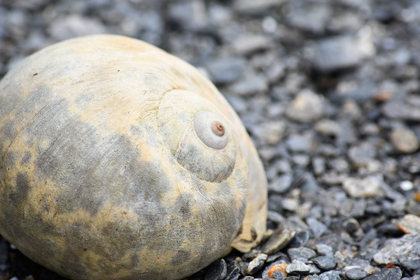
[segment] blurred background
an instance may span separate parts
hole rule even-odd
[[[294,246],[316,248],[316,244],[327,244],[333,253],[334,266],[323,268],[312,275],[327,275],[325,279],[337,279],[335,274],[347,279],[363,279],[369,274],[376,273],[375,279],[420,279],[420,217],[420,155],[419,151],[420,123],[419,67],[420,63],[420,1],[414,0],[233,0],[229,1],[97,0],[82,1],[36,0],[0,0],[0,78],[27,55],[56,42],[79,36],[102,33],[122,34],[149,42],[191,63],[212,80],[238,113],[256,145],[265,167],[269,184],[269,207],[268,228],[275,230],[280,224],[295,232],[302,242]],[[20,256],[15,262],[16,251],[1,239],[0,244],[0,279],[8,279],[16,275],[20,280],[33,274],[36,279],[49,279]],[[238,279],[245,276],[232,268],[237,264],[244,267],[253,259],[253,255],[243,256],[237,254],[215,264],[216,268],[227,265],[233,278],[204,270],[196,279],[209,275],[215,279]],[[357,267],[363,278],[351,278],[346,274],[351,266]],[[267,261],[260,270],[248,278],[265,276],[262,272],[272,264]],[[283,249],[285,259],[290,262],[294,257]],[[305,277],[297,272],[297,279],[319,279]],[[399,266],[383,268],[388,262]],[[392,238],[399,238],[400,243],[390,243]],[[401,243],[411,250],[403,250]]]

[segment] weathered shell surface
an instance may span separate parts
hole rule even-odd
[[[0,233],[31,259],[71,279],[178,279],[192,274],[223,255],[232,246],[242,251],[247,251],[261,240],[265,230],[266,210],[266,180],[260,160],[237,115],[213,85],[190,65],[152,46],[137,40],[119,36],[101,35],[70,40],[44,49],[27,58],[5,76],[0,85]],[[207,124],[215,120],[223,124],[226,132],[220,139],[208,135]]]

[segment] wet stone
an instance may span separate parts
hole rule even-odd
[[[339,134],[340,130],[339,124],[336,122],[328,119],[325,119],[318,121],[315,126],[316,131],[319,133],[329,136],[335,136]]]
[[[252,250],[247,253],[246,253],[242,256],[242,260],[247,261],[251,261],[256,258],[257,258],[257,257],[261,252],[261,251],[256,249],[252,249]]]
[[[350,120],[346,118],[342,118],[338,122],[340,126],[340,132],[337,136],[337,143],[341,144],[350,144],[355,143],[357,138],[354,125],[353,124]]]
[[[282,208],[285,210],[293,212],[297,210],[299,206],[298,201],[296,199],[292,198],[284,198],[282,202]]]
[[[400,184],[400,186],[401,190],[405,191],[409,191],[413,189],[414,186],[412,182],[410,181],[402,181]]]
[[[280,213],[282,212],[282,204],[283,196],[278,194],[276,194],[272,193],[274,194],[269,194],[268,199],[268,209],[271,211],[276,211]]]
[[[320,34],[324,32],[332,15],[331,16],[332,11],[330,6],[326,5],[309,5],[290,5],[291,10],[288,14],[286,19],[288,24],[294,27],[303,31],[310,32],[316,34]]]
[[[390,138],[393,144],[399,152],[404,153],[411,153],[419,149],[419,141],[417,137],[412,130],[411,130],[407,128],[399,128],[394,130],[393,130],[390,136]]]
[[[348,173],[349,168],[349,164],[347,160],[343,158],[339,157],[341,158],[332,159],[328,164],[329,165],[331,169],[335,170],[340,173]]]
[[[267,255],[265,254],[259,254],[255,259],[250,262],[247,269],[247,273],[249,274],[253,274],[259,270],[260,269],[261,269],[265,262],[267,258]]]
[[[313,170],[316,175],[320,175],[320,174],[324,173],[324,172],[326,168],[326,162],[324,158],[320,157],[314,157],[312,161]]]
[[[240,114],[246,112],[248,109],[248,105],[246,101],[245,101],[243,97],[232,95],[224,95],[228,101],[235,110],[237,112]]]
[[[405,261],[400,262],[400,266],[410,270],[418,270],[420,273],[420,258],[419,260]]]
[[[271,8],[277,6],[283,2],[283,0],[235,0],[233,4],[233,8],[238,12],[244,14],[259,14],[263,12],[267,11]]]
[[[379,128],[376,124],[372,123],[367,123],[361,127],[361,132],[365,135],[378,135],[380,133],[380,129]]]
[[[211,61],[206,67],[209,72],[212,81],[217,84],[221,84],[234,82],[236,80],[241,77],[246,67],[246,62],[243,58],[237,57],[222,57],[224,58],[219,58]]]
[[[316,247],[316,250],[320,255],[332,257],[333,255],[333,249],[329,246],[325,244],[323,244],[319,243],[321,244],[316,244],[315,249]]]
[[[278,193],[284,193],[288,191],[292,184],[293,180],[293,178],[291,174],[284,174],[286,175],[278,176],[280,177],[268,185],[268,190],[271,191]]]
[[[285,220],[283,216],[277,212],[273,211],[268,211],[267,220],[271,221],[279,225],[281,225],[285,223]]]
[[[389,118],[394,119],[404,120],[411,121],[420,121],[420,108],[411,105],[401,101],[388,101],[382,108],[382,113]]]
[[[297,248],[302,247],[306,245],[308,241],[310,236],[310,232],[306,230],[302,231],[300,231],[295,234],[293,238],[288,245],[289,248]]]
[[[289,276],[284,279],[286,280],[300,280],[300,276],[295,276],[291,275],[293,276]]]
[[[322,223],[317,220],[318,219],[312,218],[308,218],[307,221],[307,223],[311,230],[312,234],[314,238],[318,238],[322,236],[323,234],[327,232],[328,228]]]
[[[273,254],[281,249],[287,245],[294,236],[295,232],[286,228],[278,228],[273,234],[266,242],[263,246],[262,248],[262,252],[269,255]]]
[[[241,277],[240,270],[240,266],[238,262],[237,261],[233,261],[228,265],[227,270],[227,274],[225,279],[223,280],[237,280]]]
[[[299,247],[301,248],[294,248],[288,249],[288,251],[287,252],[292,261],[294,260],[298,260],[303,262],[307,262],[310,259],[316,256],[316,253],[312,249],[304,247]]]
[[[305,173],[302,177],[303,182],[304,181],[301,187],[301,191],[306,192],[317,192],[319,188],[319,185],[313,174],[308,172],[309,173]]]
[[[274,275],[276,274],[282,274],[283,278],[284,278],[287,273],[286,274],[286,269],[288,266],[288,264],[283,262],[284,261],[280,261],[272,264],[266,268],[262,274],[262,277],[265,278],[269,277],[274,278],[275,278]],[[277,277],[281,277],[282,276],[278,275]]]
[[[388,268],[384,269],[380,272],[372,275],[364,279],[367,280],[397,280],[401,279],[402,275],[402,271],[398,268]]]
[[[287,106],[286,112],[286,116],[291,120],[299,122],[310,122],[315,121],[320,118],[321,118],[324,113],[324,106],[322,98],[318,95],[310,91],[302,91],[292,102],[288,108]]]
[[[321,280],[320,276],[316,275],[310,275],[306,277],[305,276],[304,280]]]
[[[415,215],[409,214],[407,215],[405,215],[402,220],[398,222],[398,228],[405,233],[410,234],[410,233],[413,234],[420,233],[420,217]]]
[[[312,260],[318,267],[324,270],[328,270],[332,269],[336,266],[336,262],[335,262],[333,257],[327,256],[320,256],[313,259]]]
[[[300,261],[295,260],[286,268],[286,272],[292,274],[307,274],[310,272],[311,268],[311,267]]]
[[[277,63],[273,65],[267,70],[266,74],[270,83],[274,83],[281,79],[284,76],[285,72],[285,65],[281,63]]]
[[[275,280],[282,280],[286,279],[285,274],[279,271],[274,271],[276,272],[273,272],[271,277],[267,278],[270,280],[274,279]]]
[[[311,263],[307,264],[311,269],[310,269],[309,273],[312,274],[317,274],[321,273],[321,271],[317,265],[313,264],[309,264]]]
[[[60,17],[53,21],[48,29],[49,34],[57,40],[63,40],[68,39],[79,36],[83,36],[88,35],[105,33],[106,29],[101,23],[101,22],[96,19],[87,18],[83,16],[77,15],[68,15],[70,16]]]
[[[335,252],[340,249],[340,247],[342,243],[342,239],[340,235],[336,233],[332,233],[323,236],[317,240],[317,243],[321,243],[331,247],[334,253]]]
[[[291,135],[286,141],[286,144],[289,150],[293,152],[307,152],[311,147],[312,141],[310,136],[308,135],[303,135],[293,134],[295,135]]]
[[[368,275],[365,271],[360,268],[355,267],[350,269],[345,272],[346,277],[350,280],[359,280],[364,278]]]
[[[314,53],[311,59],[314,67],[321,71],[326,72],[357,66],[367,58],[373,56],[375,52],[375,48],[373,44],[371,35],[369,31],[365,29],[368,32],[364,32],[358,36],[340,36],[321,40],[317,42],[314,48]]]
[[[368,197],[374,197],[378,195],[380,191],[381,187],[381,179],[376,176],[371,176],[363,179],[355,178],[348,178],[344,179],[343,184],[343,188],[350,196],[355,198]]]
[[[364,143],[351,147],[348,152],[348,155],[352,162],[358,165],[364,165],[368,163],[373,159],[375,158],[377,154],[376,151],[376,147],[372,145],[372,144],[368,142],[364,142]]]
[[[255,126],[251,128],[252,133],[260,140],[262,144],[276,144],[281,140],[284,135],[286,128],[286,124],[282,121],[272,121],[270,122],[266,122],[260,125]]]
[[[297,231],[301,231],[308,230],[308,227],[305,222],[303,222],[301,218],[299,216],[295,215],[288,217],[286,221],[286,226],[292,230]]]
[[[262,35],[244,35],[244,36],[237,38],[232,44],[232,46],[233,52],[239,55],[248,55],[257,51],[265,50],[270,48],[273,44],[270,38]]]
[[[235,94],[241,96],[249,96],[255,94],[262,93],[268,90],[268,83],[266,79],[262,76],[255,75],[255,76],[250,77],[242,79],[235,83],[230,86],[230,91]]]
[[[208,269],[205,277],[204,280],[224,280],[227,275],[227,267],[226,263],[224,259],[222,259],[217,261],[216,261],[210,265]]]
[[[310,162],[310,158],[309,155],[305,154],[294,154],[292,158],[293,163],[298,166],[303,168],[308,166]]]
[[[208,25],[207,18],[207,13],[204,1],[199,0],[197,1],[185,2],[179,3],[173,2],[175,3],[170,3],[168,11],[168,15],[171,20],[179,25],[182,29],[187,30],[191,30],[196,31],[204,28]]]
[[[398,239],[391,239],[386,242],[384,247],[377,253],[375,254],[373,258],[376,263],[381,264],[393,263],[414,261],[420,259],[420,233],[415,234],[407,234],[402,237]]]
[[[347,233],[352,234],[356,232],[360,229],[360,225],[358,221],[355,219],[351,218],[343,222],[343,226]]]
[[[343,105],[340,111],[342,117],[352,120],[358,120],[362,116],[362,112],[356,101],[355,101],[351,99],[347,99]]]
[[[268,263],[283,261],[288,260],[288,259],[287,255],[282,252],[278,252],[276,253],[275,253],[271,255],[269,255],[266,261]]]
[[[341,280],[340,273],[341,275],[340,271],[327,271],[329,272],[325,272],[320,275],[320,279],[323,280]]]
[[[420,202],[414,199],[410,199],[406,208],[406,209],[408,213],[413,215],[420,216]]]

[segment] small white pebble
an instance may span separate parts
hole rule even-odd
[[[277,27],[277,22],[274,18],[270,17],[265,17],[262,22],[262,26],[265,32],[270,33],[274,33],[276,31]]]
[[[10,244],[10,248],[13,250],[14,250],[18,249],[14,246],[16,245]]]
[[[413,189],[413,183],[410,181],[402,181],[400,184],[400,188],[404,191],[408,191]]]

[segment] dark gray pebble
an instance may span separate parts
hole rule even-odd
[[[293,178],[291,174],[286,174],[284,175],[278,177],[278,178],[268,185],[268,190],[273,192],[282,194],[283,193],[287,192],[291,186],[293,181]]]
[[[246,62],[243,58],[239,57],[223,57],[212,61],[205,66],[209,72],[212,81],[218,84],[226,83],[230,83],[236,80],[241,77],[246,67]]]
[[[367,280],[400,280],[402,277],[402,271],[398,268],[386,268],[380,272],[372,275],[364,279]]]
[[[302,247],[306,245],[308,241],[310,236],[310,232],[306,230],[302,231],[297,232],[293,238],[288,245],[289,248],[295,248]]]
[[[315,46],[314,50],[315,54],[312,61],[315,67],[320,71],[327,72],[355,66],[363,62],[365,58],[371,57],[375,52],[375,48],[373,44],[371,36],[368,34],[362,34],[358,36],[341,36],[320,40]]]
[[[240,270],[241,268],[238,262],[237,261],[233,261],[228,265],[227,270],[227,274],[225,279],[223,280],[237,280],[241,277]]]
[[[303,247],[299,247],[301,248],[294,248],[288,249],[288,251],[287,252],[292,261],[295,260],[306,262],[310,259],[316,256],[316,252],[313,250],[309,248]]]
[[[265,262],[268,256],[265,254],[259,254],[258,256],[249,263],[247,270],[247,274],[254,274],[261,269]]]
[[[367,273],[363,270],[360,268],[351,268],[345,272],[346,277],[350,280],[357,280],[365,278],[367,275]]]
[[[287,255],[282,252],[278,252],[276,253],[268,256],[268,257],[266,261],[267,262],[272,262],[280,260],[283,260],[284,261],[288,259]]]
[[[419,270],[420,268],[420,260],[413,260],[409,261],[400,261],[399,264],[404,267],[411,270]]]
[[[286,280],[300,280],[300,276],[289,276],[284,279]]]
[[[287,277],[285,277],[285,273],[284,275],[283,273],[279,271],[275,271],[272,275],[272,277],[267,279],[269,279],[272,280],[270,279],[279,280],[283,280]]]
[[[341,275],[340,271],[329,271],[322,273],[320,276],[320,280],[341,280],[340,273]]]
[[[247,253],[246,253],[242,256],[242,260],[245,261],[251,261],[257,257],[261,252],[261,251],[256,249],[252,249],[252,250]]]
[[[269,277],[268,273],[270,269],[274,266],[281,264],[285,264],[286,262],[282,260],[278,261],[277,261],[273,263],[269,266],[267,266],[264,270],[262,274],[262,277],[265,278]]]
[[[311,274],[317,274],[321,273],[321,270],[314,264],[310,264],[309,262],[308,266],[311,268],[309,272]]]
[[[374,255],[374,259],[376,263],[383,264],[401,262],[412,261],[416,261],[420,259],[420,233],[415,234],[407,234],[402,237],[398,239],[390,239],[386,242],[384,247],[380,251]]]
[[[294,236],[295,232],[286,228],[282,228],[282,227],[278,229],[273,233],[273,234],[266,242],[263,246],[262,248],[262,252],[268,255],[270,255],[275,253],[286,246]]]
[[[310,272],[311,268],[311,267],[307,265],[303,262],[299,261],[295,260],[297,261],[293,261],[286,269],[286,272],[292,274],[307,274]]]
[[[329,246],[325,244],[323,244],[319,243],[321,244],[316,244],[316,250],[320,255],[327,256],[333,256],[333,249]]]
[[[321,279],[320,276],[316,275],[310,275],[305,278],[303,279],[306,280],[320,280]]]
[[[227,265],[224,259],[223,259],[216,261],[211,264],[208,269],[205,277],[204,280],[224,280],[227,275]]]
[[[324,270],[328,270],[332,269],[336,266],[336,262],[335,262],[333,257],[329,256],[320,256],[313,259],[312,260],[318,267]]]
[[[314,218],[308,218],[307,220],[307,224],[308,224],[310,228],[314,238],[318,238],[322,236],[328,229],[325,225]]]

